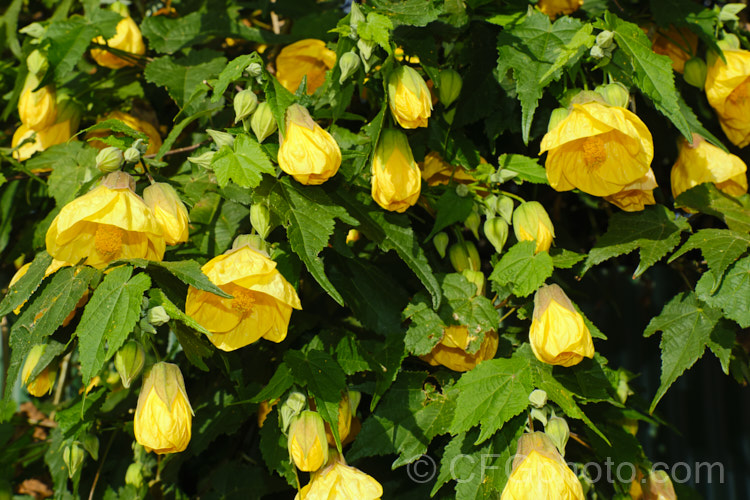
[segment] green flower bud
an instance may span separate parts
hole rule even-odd
[[[206,129],[206,131],[216,144],[218,148],[225,146],[233,147],[234,137],[232,134],[212,129]]]
[[[569,431],[569,427],[565,419],[554,416],[550,418],[545,426],[545,432],[555,445],[562,456],[565,457],[565,448],[569,438],[570,433]]]
[[[357,72],[361,63],[360,58],[356,53],[352,52],[347,52],[342,55],[339,61],[339,65],[341,70],[341,75],[339,79],[339,83],[343,84],[346,80]]]
[[[435,247],[441,258],[445,257],[447,247],[449,243],[449,236],[444,232],[439,232],[434,236],[433,240],[433,244]]]
[[[703,59],[696,57],[694,57],[685,62],[683,77],[686,83],[703,90],[707,73],[707,66]]]
[[[546,391],[539,389],[534,389],[529,395],[529,402],[536,408],[541,408],[545,406],[547,402],[548,397]]]
[[[131,147],[125,151],[123,157],[126,163],[136,163],[140,161],[141,155],[140,151],[137,148]]]
[[[355,415],[359,404],[361,400],[361,394],[359,391],[349,390],[348,391],[349,403],[350,411],[351,415]]]
[[[141,139],[137,139],[132,145],[132,147],[138,150],[141,155],[147,154],[146,153],[148,149],[148,144]]]
[[[156,326],[160,326],[166,323],[171,319],[163,306],[157,306],[148,310],[147,317],[148,322],[152,325]]]
[[[484,295],[485,289],[485,278],[484,274],[480,271],[476,270],[464,269],[461,274],[471,283],[477,287],[476,295],[479,296]]]
[[[29,72],[36,75],[40,75],[46,72],[48,66],[48,62],[46,56],[42,54],[39,50],[33,50],[29,55],[26,60],[27,65]]]
[[[460,94],[462,87],[462,79],[459,73],[451,68],[440,72],[439,77],[439,85],[438,92],[440,102],[447,108],[457,99]]]
[[[140,463],[131,463],[126,472],[125,479],[125,483],[139,489],[143,486],[143,479],[142,467]]]
[[[514,208],[514,203],[512,199],[508,197],[504,196],[499,198],[495,208],[497,212],[509,225],[512,220],[512,216]]]
[[[605,57],[605,53],[603,49],[598,45],[595,45],[591,47],[590,52],[590,56],[596,59],[601,59]]]
[[[507,222],[501,217],[491,217],[486,220],[483,227],[485,235],[499,255],[501,253],[506,242],[509,232],[509,227]]]
[[[233,105],[235,113],[235,122],[239,122],[252,114],[258,106],[258,99],[256,94],[250,89],[246,89],[237,93],[234,98]]]
[[[115,355],[114,362],[115,367],[120,377],[123,387],[128,388],[141,372],[145,364],[145,352],[142,346],[137,342],[131,340],[124,344]]]
[[[79,446],[78,442],[72,442],[63,449],[63,460],[68,469],[68,477],[72,479],[81,468],[85,457],[85,451]]]
[[[288,447],[289,455],[296,466],[302,471],[312,472],[321,468],[328,459],[328,449],[324,421],[318,412],[308,410],[303,412],[297,417],[292,420],[288,437]]]
[[[97,154],[96,161],[96,166],[101,172],[110,173],[119,170],[123,162],[123,153],[118,147],[106,147]]]
[[[268,247],[265,241],[258,235],[243,234],[236,237],[232,245],[232,249],[237,249],[243,246],[248,246],[253,249],[267,256],[268,256]]]
[[[484,213],[487,218],[493,217],[496,213],[496,207],[499,200],[497,195],[491,194],[483,198],[484,209]]]
[[[606,49],[611,48],[614,44],[614,33],[608,30],[604,30],[597,35],[595,41],[597,46],[601,47],[602,49]]]
[[[293,419],[303,411],[307,405],[307,399],[305,395],[297,391],[294,391],[288,396],[286,401],[281,406],[279,413],[281,418],[282,428],[285,433],[291,424]]]
[[[368,41],[361,39],[357,41],[357,46],[360,52],[362,60],[366,63],[371,59],[373,52],[377,45],[375,42]]]
[[[448,252],[451,263],[456,272],[461,272],[465,269],[476,270],[480,269],[481,263],[477,249],[473,242],[469,241],[465,241],[463,245],[460,243],[455,243],[450,247]]]
[[[452,124],[456,113],[456,109],[455,107],[449,110],[448,110],[443,113],[443,116],[445,120],[448,124]]]
[[[270,105],[266,102],[261,102],[253,114],[250,121],[251,128],[260,143],[277,130],[277,123],[270,107]]]
[[[264,204],[255,204],[251,206],[250,213],[250,218],[252,226],[258,233],[264,241],[273,228],[271,220],[271,214],[269,208]]]
[[[456,187],[456,194],[460,197],[466,197],[469,193],[469,188],[464,184],[458,184]]]
[[[548,421],[548,408],[532,408],[530,412],[531,418],[536,420],[540,422],[546,426]]]
[[[569,112],[568,108],[557,108],[552,111],[548,124],[548,131],[552,130],[563,120],[568,116]]]
[[[472,233],[474,235],[475,239],[479,239],[478,231],[481,221],[481,219],[479,215],[476,211],[472,211],[468,217],[464,221],[465,227],[469,229]]]
[[[188,157],[188,161],[192,163],[208,169],[211,167],[211,163],[214,156],[216,152],[214,151],[208,151],[196,156]]]
[[[364,22],[366,19],[364,15],[359,7],[356,2],[352,2],[350,13],[350,25],[352,29],[356,32],[357,27],[359,23]]]
[[[262,73],[262,67],[259,63],[255,62],[249,64],[245,70],[249,76],[255,78],[259,77]]]
[[[717,44],[722,50],[727,49],[734,49],[736,50],[740,48],[740,43],[739,39],[736,35],[729,33],[730,34],[725,34],[723,38]]]
[[[536,246],[535,253],[549,250],[552,244],[554,237],[554,228],[548,214],[540,203],[534,201],[530,201],[521,204],[513,213],[513,227],[515,235],[518,241],[536,241]]]
[[[624,85],[618,82],[597,86],[595,92],[602,96],[607,103],[613,106],[622,107],[627,107],[630,97],[629,91],[627,89]]]
[[[91,456],[94,460],[98,460],[99,445],[99,441],[97,437],[92,434],[88,433],[84,433],[81,438],[81,441],[84,448]]]

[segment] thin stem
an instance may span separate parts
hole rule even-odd
[[[502,190],[497,190],[498,193],[507,196],[516,200],[520,202],[520,203],[524,203],[527,201],[526,200],[519,196],[515,194]]]
[[[515,307],[513,307],[504,315],[500,318],[499,323],[500,323],[514,312],[515,312],[517,308]]]
[[[190,152],[197,149],[208,142],[204,141],[199,143],[188,146],[167,151],[162,156],[177,154],[185,152]],[[151,154],[143,155],[143,158],[151,159],[157,156],[156,152]]]
[[[2,377],[2,394],[5,394],[5,389],[8,382],[6,379],[7,377],[7,368],[9,364],[9,330],[7,317],[3,316],[0,320],[0,327],[1,343],[0,349],[2,349],[2,369],[5,376]]]
[[[60,367],[60,375],[59,380],[56,387],[53,402],[54,405],[58,405],[61,399],[63,390],[65,383],[70,360],[72,352],[68,352],[63,358]]]
[[[88,500],[93,500],[94,496],[94,492],[98,482],[104,463],[113,443],[116,432],[112,432],[108,443],[101,460],[93,481],[88,498]]]

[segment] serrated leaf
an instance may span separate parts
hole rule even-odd
[[[67,143],[52,146],[41,153],[33,157],[26,162],[26,166],[30,169],[40,169],[51,168],[52,171],[48,180],[48,187],[50,195],[55,198],[57,206],[63,206],[74,199],[86,182],[100,174],[95,168],[95,159],[98,151],[94,148],[88,147],[81,141],[72,141]]]
[[[586,254],[582,254],[565,249],[558,248],[554,248],[549,250],[549,253],[552,258],[554,268],[568,269],[572,268],[576,264],[586,258]]]
[[[181,58],[166,56],[153,59],[146,67],[144,74],[147,81],[156,85],[164,87],[180,108],[185,108],[196,93],[207,92],[208,88],[203,82],[208,79],[215,77],[226,66],[226,60],[220,52],[205,49],[191,52],[188,56]]]
[[[538,164],[538,160],[523,155],[515,154],[502,154],[498,159],[498,166],[499,170],[512,172],[516,174],[512,178],[537,184],[548,184],[548,181],[545,168]]]
[[[272,401],[281,397],[294,383],[294,378],[290,369],[286,363],[282,362],[279,365],[267,385],[255,396],[249,400],[253,403],[260,403],[264,401]]]
[[[445,192],[441,195],[434,207],[436,212],[436,217],[435,222],[431,231],[424,241],[427,242],[436,234],[445,228],[457,222],[463,222],[471,213],[474,202],[472,198],[468,196],[462,197],[457,194],[454,188],[448,187]]]
[[[362,22],[357,25],[357,34],[361,39],[379,44],[385,50],[390,52],[391,48],[389,43],[390,39],[390,33],[393,28],[393,24],[388,17],[377,12],[368,12],[366,22]]]
[[[594,45],[596,38],[592,33],[593,29],[593,24],[587,23],[582,26],[575,34],[572,38],[562,49],[557,59],[540,80],[545,81],[558,71],[567,66],[572,66]]]
[[[151,281],[148,275],[142,273],[132,277],[133,268],[129,266],[120,266],[108,273],[102,282],[96,289],[85,309],[75,333],[79,340],[79,356],[83,381],[86,385],[114,355],[127,338],[140,317],[141,304],[144,292],[150,287]]]
[[[213,82],[213,95],[210,102],[218,102],[229,85],[233,82],[241,78],[245,70],[251,62],[256,61],[262,63],[256,54],[244,54],[230,61],[226,66],[219,74],[217,80]]]
[[[366,371],[373,371],[373,367],[377,365],[369,354],[362,347],[357,339],[352,335],[346,335],[337,342],[334,351],[335,359],[347,376]]]
[[[149,47],[160,53],[172,54],[180,49],[204,38],[206,29],[202,24],[202,14],[198,12],[193,12],[184,16],[172,19],[167,16],[152,16],[146,17],[141,25],[142,34],[149,42]]]
[[[297,483],[297,475],[293,463],[289,458],[289,454],[287,446],[287,438],[282,432],[278,423],[278,412],[275,407],[268,416],[266,420],[266,424],[260,429],[260,450],[262,454],[264,464],[269,471],[275,472],[285,479],[290,486],[296,487]]]
[[[17,282],[10,286],[8,292],[0,304],[0,317],[3,317],[26,302],[42,282],[45,277],[46,270],[52,261],[52,258],[45,250],[37,254],[26,272]]]
[[[720,311],[700,302],[693,292],[679,294],[666,304],[661,313],[650,321],[644,332],[644,337],[649,337],[658,331],[662,332],[661,346],[662,362],[661,383],[650,406],[650,414],[654,411],[655,407],[671,385],[684,371],[688,369],[703,355],[706,346],[711,339],[711,335],[722,315]]]
[[[662,205],[648,206],[643,211],[635,213],[619,212],[611,217],[607,231],[603,236],[599,238],[586,259],[581,275],[585,274],[590,268],[613,257],[629,253],[639,248],[640,262],[632,277],[636,278],[662,258],[680,242],[680,233],[692,230],[686,219],[682,218],[676,218],[674,213]]]
[[[403,313],[404,319],[409,319],[410,323],[405,336],[405,345],[407,350],[411,353],[418,356],[428,354],[440,341],[444,333],[444,325],[442,320],[438,314],[432,309],[425,294],[419,293],[415,298],[405,309]]]
[[[158,289],[152,289],[149,293],[150,300],[149,303],[149,307],[154,307],[159,306],[163,307],[170,318],[178,321],[204,335],[211,335],[211,333],[191,317],[187,315],[179,308],[166,296],[162,290]]]
[[[381,342],[367,341],[362,342],[363,347],[368,349],[379,368],[375,370],[376,381],[375,390],[370,406],[370,411],[373,411],[380,401],[382,397],[396,379],[403,361],[407,355],[402,335],[391,335],[386,338],[385,345]]]
[[[143,259],[129,259],[117,261],[117,263],[125,263],[135,267],[147,269],[153,273],[153,270],[163,269],[182,282],[201,290],[210,292],[225,298],[230,298],[232,297],[210,281],[208,277],[202,272],[200,264],[193,260],[167,261],[154,261]],[[159,282],[159,277],[155,274],[155,279]]]
[[[468,327],[470,342],[466,352],[474,353],[479,349],[484,339],[484,333],[490,330],[497,330],[499,325],[499,314],[487,297],[477,295],[477,288],[475,284],[468,281],[461,273],[451,273],[442,277],[441,285],[445,299],[442,303],[439,313],[445,324],[454,323]]]
[[[750,257],[746,257],[731,265],[712,294],[701,293],[703,287],[696,286],[696,292],[701,299],[714,308],[721,309],[726,317],[735,321],[743,328],[750,328],[750,309],[747,302],[750,297]]]
[[[216,350],[207,341],[181,322],[175,324],[172,329],[188,361],[204,372],[208,372],[209,368],[204,361],[204,359],[211,357]]]
[[[402,24],[414,26],[425,26],[431,22],[437,20],[442,10],[438,5],[444,3],[431,0],[373,0],[366,5],[387,16],[397,25]]]
[[[553,260],[547,252],[542,252],[535,254],[536,241],[522,241],[510,248],[502,257],[495,267],[489,279],[499,286],[511,285],[513,294],[519,297],[526,297],[539,288],[553,273]]]
[[[235,138],[233,147],[223,146],[212,158],[211,167],[214,171],[220,187],[225,187],[230,179],[239,186],[245,188],[255,188],[261,183],[263,173],[274,175],[275,169],[260,145],[255,139],[244,133]]]
[[[722,276],[727,267],[736,261],[750,246],[750,236],[730,230],[720,229],[703,229],[691,235],[681,248],[668,259],[670,263],[687,252],[694,249],[700,249],[711,271],[718,277]]]
[[[711,183],[705,183],[690,189],[679,195],[675,201],[676,205],[690,208],[706,214],[712,215],[724,221],[730,229],[740,232],[750,233],[750,195],[745,194],[737,198],[732,197],[719,190]]]

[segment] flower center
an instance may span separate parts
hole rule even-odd
[[[582,146],[585,164],[588,169],[591,170],[595,169],[602,165],[607,159],[607,154],[603,140],[598,136],[593,136],[585,139]]]
[[[123,237],[125,233],[124,230],[116,226],[105,224],[100,224],[97,228],[94,241],[96,250],[101,254],[108,257],[114,257],[121,249]]]
[[[245,314],[251,312],[255,303],[255,299],[252,292],[247,290],[233,290],[232,293],[234,297],[232,301],[231,307],[240,313]]]

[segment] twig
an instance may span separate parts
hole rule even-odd
[[[116,430],[111,435],[108,443],[99,465],[92,484],[89,495],[88,500],[93,500],[94,496],[94,492],[98,482],[104,463],[114,441]]]
[[[2,349],[2,369],[4,374],[2,382],[2,394],[4,394],[7,382],[6,378],[7,378],[9,359],[9,334],[8,321],[6,316],[3,316],[0,320],[0,330],[1,342],[0,349]]]
[[[273,11],[271,11],[270,14],[272,23],[272,27],[273,33],[277,35],[280,34],[280,24],[278,15]],[[276,3],[276,0],[271,0],[272,4]]]
[[[53,402],[54,405],[58,405],[61,399],[70,360],[72,352],[70,352],[64,356],[60,366],[60,375],[58,383],[56,387]]]
[[[192,145],[167,151],[161,156],[164,156],[188,152],[195,150],[208,142],[206,141],[200,143]],[[149,154],[142,156],[145,158],[155,158],[157,154],[153,153],[154,154]]]

